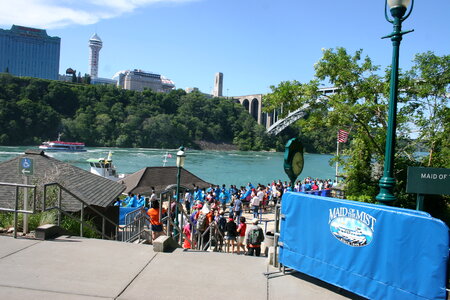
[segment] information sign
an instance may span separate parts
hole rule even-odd
[[[412,167],[408,167],[407,186],[406,193],[426,194],[450,195],[450,169],[440,168]]]
[[[24,158],[20,158],[19,165],[19,174],[26,175],[33,175],[34,171],[34,164],[33,159],[25,157]]]

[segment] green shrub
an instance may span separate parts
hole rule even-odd
[[[76,220],[66,216],[64,216],[61,222],[61,227],[69,232],[71,235],[80,236],[80,223],[78,217],[74,217],[78,219]],[[101,235],[89,227],[88,226],[84,226],[83,231],[83,237],[90,238],[101,238]],[[95,228],[95,223],[91,220],[85,220],[85,223],[89,224],[90,226]]]

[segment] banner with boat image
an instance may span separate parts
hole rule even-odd
[[[449,228],[440,220],[433,218],[425,212],[298,193],[288,192],[283,197],[282,201],[280,241],[281,243],[279,260],[283,265],[370,299],[446,299],[447,264],[449,253]]]

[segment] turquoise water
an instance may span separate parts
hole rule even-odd
[[[234,184],[238,186],[245,185],[249,182],[266,184],[279,179],[285,182],[289,180],[283,169],[283,153],[269,152],[218,151],[192,150],[186,149],[185,168],[204,180],[216,184]],[[163,157],[167,150],[173,157],[167,159],[166,166],[175,166],[177,149],[171,150],[140,148],[87,148],[87,152],[70,153],[66,152],[48,152],[47,155],[89,171],[89,164],[85,161],[90,158],[102,158],[108,155],[109,150],[113,152],[112,159],[119,173],[131,174],[145,167],[163,166]],[[300,179],[309,176],[315,178],[334,179],[335,167],[328,164],[333,155],[317,154],[305,154],[305,160],[303,172],[299,177]],[[12,147],[0,146],[0,162],[24,154],[24,150],[37,147]]]

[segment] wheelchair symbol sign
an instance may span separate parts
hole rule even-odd
[[[19,173],[25,175],[33,175],[34,171],[33,160],[29,158],[21,158],[20,160],[19,169]]]

